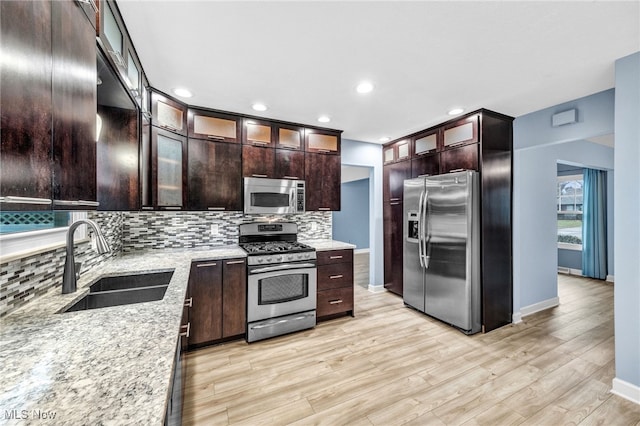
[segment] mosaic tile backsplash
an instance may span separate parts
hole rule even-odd
[[[89,212],[88,217],[98,223],[110,246],[112,251],[100,256],[93,250],[88,242],[80,243],[75,248],[76,261],[82,262],[81,275],[102,263],[110,257],[125,253],[145,250],[164,249],[204,249],[218,246],[238,243],[238,224],[257,221],[290,221],[298,224],[298,239],[330,239],[332,235],[332,212],[308,212],[304,214],[268,216],[244,215],[240,212]],[[65,255],[65,247],[0,264],[0,318],[49,291],[58,290],[61,285]]]

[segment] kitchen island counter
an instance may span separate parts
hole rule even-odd
[[[63,295],[59,286],[0,320],[0,364],[3,372],[0,387],[0,420],[21,419],[20,424],[41,423],[44,416],[58,424],[141,424],[162,425],[170,389],[176,347],[189,275],[191,261],[246,257],[246,253],[237,246],[225,246],[209,250],[193,251],[150,252],[120,255],[84,274],[78,281],[78,291]],[[65,313],[59,313],[84,296],[89,286],[102,276],[168,270],[175,270],[163,299],[158,301]]]

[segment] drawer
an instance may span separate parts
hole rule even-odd
[[[347,249],[345,250],[341,250],[319,251],[316,253],[317,259],[317,265],[323,265],[335,263],[353,262],[353,249]]]
[[[322,265],[317,267],[317,287],[319,291],[335,288],[346,287],[353,287],[353,263],[335,263],[337,264]]]
[[[321,291],[317,291],[317,317],[320,317],[353,310],[353,287],[347,288],[340,288]]]

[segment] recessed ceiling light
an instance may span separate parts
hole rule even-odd
[[[464,113],[464,109],[460,108],[452,108],[448,113],[448,115],[457,115],[462,113],[463,111]]]
[[[180,97],[187,98],[189,98],[193,96],[192,92],[185,88],[174,88],[173,91],[174,94]]]
[[[323,115],[317,118],[318,122],[325,123],[327,123],[331,121],[330,117],[325,115]]]
[[[255,103],[252,105],[252,109],[256,111],[265,111],[267,110],[267,106],[265,104],[259,103]]]
[[[359,83],[356,89],[357,92],[363,94],[371,92],[373,89],[373,85],[372,83],[367,81],[362,81],[364,82]]]
[[[378,140],[381,142],[387,142],[391,139],[388,137],[382,137]]]

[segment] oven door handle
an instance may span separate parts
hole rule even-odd
[[[292,269],[310,268],[314,268],[317,266],[312,263],[304,263],[300,264],[283,264],[255,269],[249,271],[250,274],[255,274],[262,273]]]

